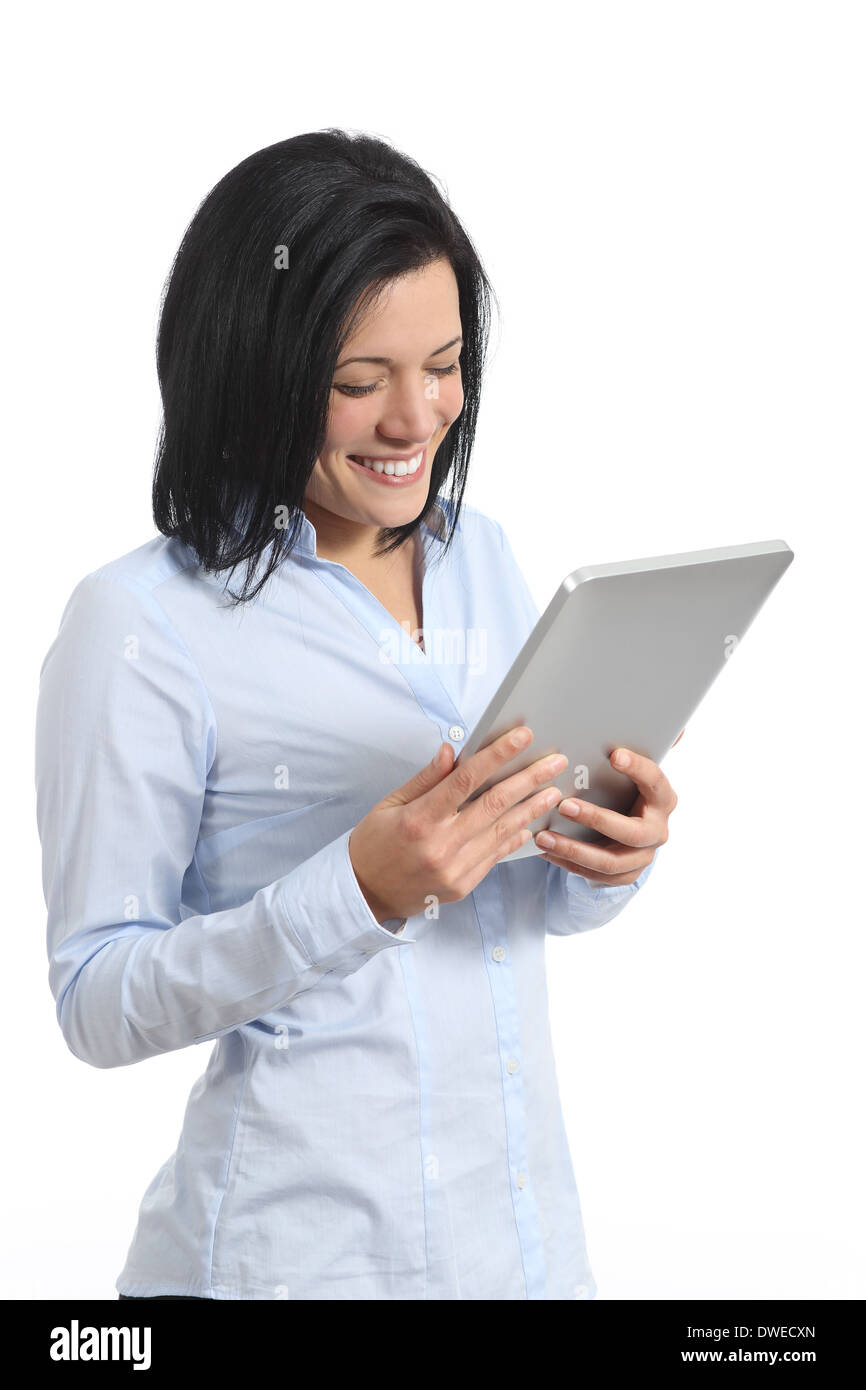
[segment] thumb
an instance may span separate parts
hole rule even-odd
[[[392,807],[408,804],[433,788],[451,772],[454,760],[454,751],[451,743],[442,743],[431,761],[405,783],[388,794],[379,804],[380,808]],[[443,749],[447,750],[443,756]]]

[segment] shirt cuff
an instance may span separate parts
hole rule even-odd
[[[357,955],[372,955],[385,948],[414,942],[415,938],[404,934],[408,919],[390,919],[392,929],[377,921],[361,890],[349,855],[348,844],[353,827],[299,865],[283,879],[278,899],[287,925],[297,939],[312,965],[332,970],[357,963]]]
[[[644,884],[654,868],[658,851],[633,883],[607,886],[601,883],[586,879],[578,873],[567,871],[566,886],[569,894],[586,902],[608,907],[624,901],[635,894]]]

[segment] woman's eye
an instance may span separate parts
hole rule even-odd
[[[376,388],[376,383],[365,386],[334,383],[336,389],[352,397],[363,396],[372,393]]]
[[[334,388],[351,397],[360,397],[368,395],[376,390],[378,383],[367,385],[353,385],[346,383],[334,383]],[[426,369],[425,376],[445,377],[454,373],[459,369],[459,359],[447,367]]]

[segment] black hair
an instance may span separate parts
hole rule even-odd
[[[447,257],[457,281],[463,340],[460,358],[464,405],[432,459],[426,505],[412,522],[379,531],[377,554],[388,554],[417,530],[449,478],[450,523],[442,553],[450,545],[457,525],[475,433],[494,293],[468,235],[430,175],[413,160],[377,137],[330,128],[293,137],[257,151],[226,174],[202,201],[185,232],[164,288],[157,338],[157,366],[163,409],[153,477],[153,515],[158,530],[189,545],[204,568],[215,573],[246,562],[246,578],[235,603],[253,598],[298,539],[306,487],[326,437],[332,379],[339,357],[356,324],[390,280]],[[276,511],[291,524],[274,525]]]

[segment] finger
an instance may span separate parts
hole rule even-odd
[[[643,847],[661,844],[666,838],[666,815],[656,807],[648,806],[642,814],[627,816],[590,802],[569,797],[562,800],[557,807],[558,813],[568,820],[578,821],[613,841],[634,847]]]
[[[522,724],[506,732],[487,746],[452,768],[449,776],[428,792],[425,801],[425,808],[435,820],[444,820],[451,816],[456,815],[462,805],[477,787],[519,753],[527,748],[533,739],[532,731]]]
[[[629,874],[609,875],[594,872],[586,867],[577,868],[574,863],[556,856],[551,852],[544,852],[540,857],[553,864],[580,875],[589,881],[604,886],[617,886],[634,882],[639,875],[633,871]]]
[[[454,760],[452,744],[442,743],[431,761],[404,784],[391,792],[377,804],[376,809],[405,805],[428,792],[450,774]],[[447,750],[443,755],[443,749]]]
[[[635,783],[647,803],[657,806],[668,815],[677,805],[677,798],[666,775],[654,761],[631,750],[618,748],[611,753],[610,760],[615,770],[623,773]],[[618,761],[619,756],[625,756],[625,763]]]
[[[511,808],[515,808],[539,788],[564,771],[569,762],[563,754],[551,754],[537,760],[524,769],[494,783],[459,812],[459,832],[467,837],[473,837],[489,831],[492,826],[504,819]],[[544,792],[553,794],[544,803],[543,810],[549,810],[562,799],[562,793],[557,786],[547,787]],[[510,825],[516,823],[526,824],[531,817],[519,816],[506,823]]]
[[[685,729],[683,729],[680,734],[674,742],[672,747],[677,745],[683,736]]]
[[[476,863],[492,856],[494,861],[502,856],[501,844],[508,841],[523,828],[555,806],[562,796],[559,789],[555,786],[544,788],[534,796],[528,797],[503,815],[492,825],[485,821],[481,831],[466,841],[459,852],[467,863]],[[460,812],[460,825],[464,824],[463,818],[466,813]]]
[[[474,865],[473,876],[477,885],[499,861],[528,841],[531,835],[530,831],[526,827],[516,832],[499,844],[479,862]]]
[[[550,845],[538,845],[542,851],[556,856],[570,867],[578,866],[579,873],[584,868],[606,875],[616,875],[642,869],[653,859],[654,850],[647,847],[635,849],[611,845],[597,845],[548,831],[538,833],[552,835],[554,843]],[[534,840],[538,844],[538,834]]]

